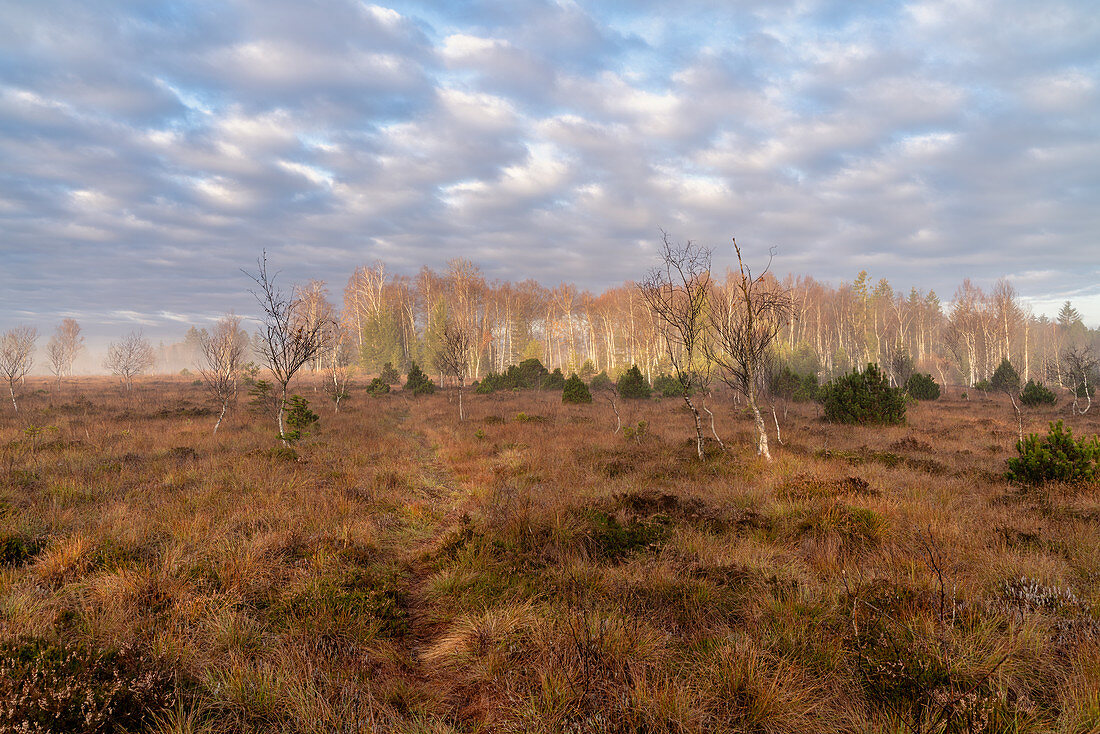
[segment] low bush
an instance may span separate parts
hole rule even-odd
[[[388,385],[400,384],[400,372],[395,368],[391,362],[386,362],[383,366],[379,379],[380,379]]]
[[[856,370],[831,381],[822,388],[820,396],[826,419],[832,422],[850,424],[899,424],[905,421],[906,401],[902,389],[890,387],[886,377],[875,364],[869,364],[864,371]]]
[[[308,429],[319,420],[319,416],[310,410],[308,401],[299,395],[292,395],[287,401],[285,422],[290,429],[281,438],[291,443],[298,441],[308,434]]]
[[[390,383],[381,377],[376,377],[367,385],[367,392],[373,397],[380,397],[390,392]]]
[[[564,382],[562,403],[579,404],[592,403],[592,396],[588,387],[578,375],[574,373]]]
[[[409,369],[403,390],[409,392],[414,395],[431,394],[435,392],[436,387],[434,383],[421,369],[417,363],[413,362]]]
[[[564,388],[565,378],[560,368],[555,368],[554,371],[544,377],[541,385],[542,389],[551,390],[560,390]]]
[[[935,381],[930,374],[913,373],[906,382],[905,391],[909,396],[917,400],[935,400],[939,398],[941,394],[941,390],[939,385]]]
[[[1032,380],[1028,381],[1020,395],[1021,402],[1025,405],[1032,407],[1043,405],[1054,405],[1058,399],[1055,393],[1043,385]]]
[[[652,387],[654,391],[663,397],[680,397],[683,393],[683,389],[681,384],[678,379],[673,376],[662,373],[654,379]]]
[[[636,364],[634,365],[621,375],[618,381],[617,386],[619,394],[622,398],[631,399],[640,399],[649,398],[651,394],[651,388],[640,371]]]
[[[1060,421],[1050,423],[1048,435],[1031,434],[1017,444],[1018,457],[1009,459],[1007,476],[1010,480],[1030,484],[1041,484],[1048,481],[1061,481],[1073,483],[1093,482],[1097,479],[1100,460],[1100,438],[1094,436],[1091,440],[1074,438],[1071,431]]]
[[[785,364],[781,369],[771,374],[768,380],[769,391],[776,397],[797,402],[807,402],[816,398],[819,388],[817,377],[815,373],[800,374]]]
[[[601,371],[592,378],[589,386],[592,391],[612,389],[614,387],[614,383],[606,371]]]

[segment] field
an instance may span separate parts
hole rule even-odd
[[[467,394],[467,421],[459,423],[453,390],[414,399],[395,393],[374,399],[358,387],[337,412],[307,381],[296,387],[322,418],[292,451],[278,445],[271,416],[249,413],[243,400],[216,436],[202,389],[180,377],[145,379],[127,396],[113,380],[86,378],[61,387],[29,380],[18,416],[7,406],[0,421],[0,731],[305,732],[1100,732],[1100,488],[1063,486],[1023,489],[1002,479],[1017,436],[1007,399],[962,400],[958,394],[910,407],[907,425],[882,429],[827,425],[814,404],[792,405],[771,465],[755,458],[750,419],[730,399],[715,399],[716,428],[729,450],[711,444],[706,461],[696,459],[689,417],[678,400],[622,401],[623,432],[607,403],[563,407],[559,393]],[[1100,434],[1100,410],[1075,418],[1061,405],[1026,414],[1029,431],[1062,417],[1080,435]]]

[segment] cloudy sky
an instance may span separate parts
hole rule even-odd
[[[776,268],[840,283],[864,268],[900,288],[934,288],[947,299],[964,276],[986,286],[1006,274],[1042,313],[1071,298],[1092,325],[1100,324],[1100,16],[1095,2],[969,0],[863,1],[464,0],[373,4],[351,0],[248,0],[203,2],[0,0],[0,327],[33,322],[47,333],[62,316],[75,315],[93,336],[113,336],[140,324],[151,334],[172,337],[227,310],[254,311],[242,272],[264,248],[287,280],[326,279],[337,298],[354,266],[381,259],[405,274],[461,256],[477,261],[490,278],[567,280],[595,290],[639,277],[651,263],[659,228],[717,247],[723,265],[730,235],[756,256],[778,247]]]

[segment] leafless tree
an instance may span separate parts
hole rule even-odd
[[[1091,407],[1091,393],[1094,388],[1096,381],[1095,377],[1097,369],[1100,365],[1100,360],[1095,356],[1090,347],[1071,347],[1062,354],[1061,363],[1062,379],[1069,385],[1073,395],[1072,410],[1073,414],[1086,414]],[[1085,407],[1081,409],[1079,400],[1085,399]]]
[[[71,376],[73,364],[77,355],[84,347],[83,338],[80,334],[82,328],[73,318],[66,318],[57,326],[46,347],[51,372],[55,375],[59,387],[63,376]]]
[[[643,281],[638,284],[641,295],[655,316],[665,352],[680,387],[682,396],[694,419],[698,458],[704,457],[704,438],[701,416],[691,397],[694,391],[706,392],[709,371],[704,363],[704,343],[707,333],[706,310],[710,289],[710,251],[689,241],[683,245],[673,245],[667,232],[662,231],[662,241],[660,251],[661,265],[651,270]]]
[[[108,347],[108,355],[104,363],[105,367],[121,378],[128,392],[133,390],[133,378],[150,369],[155,363],[155,352],[150,344],[139,331],[131,331],[122,341],[110,343]]]
[[[334,411],[339,413],[340,403],[348,394],[355,372],[355,349],[350,337],[350,331],[345,325],[335,321],[331,323],[326,342],[327,374],[325,382],[325,390],[334,403]]]
[[[220,412],[212,433],[216,435],[230,404],[237,396],[239,379],[249,341],[248,335],[241,327],[241,318],[233,314],[227,314],[215,324],[209,333],[203,330],[200,339],[200,361],[199,370],[208,392],[221,406]]]
[[[0,340],[0,371],[8,382],[11,399],[14,411],[18,413],[18,406],[15,388],[16,382],[22,381],[33,365],[33,359],[38,332],[34,327],[20,326],[7,331]]]
[[[444,323],[440,336],[438,351],[435,357],[435,365],[442,375],[454,377],[458,380],[459,412],[459,418],[461,422],[465,419],[463,403],[464,381],[469,371],[471,342],[472,338],[470,331],[449,317]]]
[[[275,418],[281,440],[286,444],[283,416],[286,408],[288,384],[300,368],[316,356],[323,347],[323,337],[327,322],[323,317],[309,318],[304,316],[302,307],[296,297],[284,294],[275,283],[278,274],[268,272],[266,250],[257,262],[258,269],[255,274],[244,271],[256,284],[257,289],[251,291],[261,308],[261,325],[257,347],[265,364],[271,371],[280,388]]]
[[[763,272],[755,276],[745,264],[739,247],[734,239],[733,246],[739,262],[739,272],[730,274],[724,287],[714,295],[707,316],[713,338],[704,342],[708,357],[719,367],[719,375],[724,382],[747,399],[753,414],[758,436],[757,453],[771,461],[766,429],[757,401],[765,361],[772,343],[791,315],[792,303],[788,290],[767,277],[771,259]]]

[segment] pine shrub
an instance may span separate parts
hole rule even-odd
[[[545,376],[542,382],[542,388],[549,390],[559,390],[564,388],[565,378],[560,368],[555,368],[555,370],[549,374]]]
[[[1029,379],[1020,395],[1021,402],[1025,405],[1032,407],[1043,405],[1054,405],[1057,401],[1057,397],[1054,392],[1047,388],[1042,384]]]
[[[935,400],[939,398],[941,394],[941,388],[930,375],[914,372],[907,381],[905,387],[905,392],[911,397],[917,400]]]
[[[592,396],[588,387],[575,372],[564,382],[562,403],[579,404],[592,403]]]
[[[630,369],[626,370],[620,377],[617,384],[619,394],[622,398],[631,399],[642,399],[650,397],[651,389],[649,385],[640,371],[637,365],[633,365]]]
[[[673,376],[662,373],[654,379],[652,387],[657,393],[663,397],[677,397],[683,395],[683,388],[679,380]]]
[[[780,370],[771,374],[768,380],[768,387],[771,394],[777,397],[798,402],[805,402],[815,399],[819,388],[816,375],[812,372],[801,375],[788,365],[784,365]]]
[[[434,383],[421,369],[414,361],[410,366],[405,384],[403,390],[409,392],[414,395],[431,394],[435,392],[436,387]]]
[[[590,388],[592,391],[609,389],[614,387],[614,384],[610,377],[606,371],[602,371],[593,377],[590,383]]]
[[[281,437],[288,442],[293,443],[308,435],[308,428],[319,420],[319,416],[310,410],[308,400],[298,395],[293,395],[287,400],[285,421],[290,430]]]
[[[393,366],[392,362],[386,362],[383,366],[379,379],[386,383],[388,385],[400,384],[400,372]]]
[[[855,370],[831,381],[821,389],[821,398],[826,419],[832,422],[850,424],[899,424],[905,421],[906,400],[902,389],[890,387],[885,375],[876,364],[869,364],[864,371]]]
[[[1006,357],[1004,358],[993,374],[989,381],[991,390],[1013,394],[1017,393],[1020,389],[1021,385],[1019,374]]]
[[[1017,443],[1018,457],[1009,459],[1007,476],[1010,480],[1030,484],[1041,484],[1048,481],[1062,481],[1072,483],[1094,482],[1097,478],[1100,459],[1100,438],[1094,436],[1091,440],[1074,438],[1070,429],[1064,427],[1061,420],[1050,424],[1048,435],[1029,434],[1024,440]]]
[[[367,392],[373,397],[380,397],[390,392],[390,383],[387,382],[384,377],[376,377],[367,385]]]

